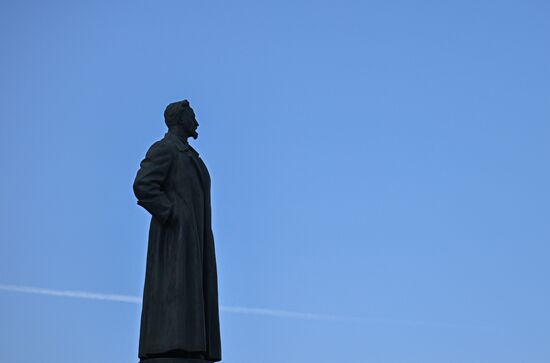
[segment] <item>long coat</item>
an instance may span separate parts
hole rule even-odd
[[[141,163],[132,187],[138,204],[152,214],[149,231],[146,269],[141,320],[139,347],[139,358],[143,359],[152,353],[161,353],[176,349],[195,352],[204,352],[207,361],[221,361],[221,346],[219,318],[217,271],[214,241],[211,224],[210,176],[204,163],[192,147],[170,132],[166,132],[165,136],[150,147]]]

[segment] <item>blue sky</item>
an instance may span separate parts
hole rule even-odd
[[[131,185],[147,148],[167,131],[161,114],[168,102],[189,98],[200,124],[198,140],[191,141],[206,162],[212,177],[213,222],[219,274],[223,363],[359,362],[401,363],[550,362],[550,263],[550,171],[550,6],[544,1],[279,1],[275,2],[223,1],[3,1],[0,5],[0,114],[1,196],[0,284],[13,287],[0,289],[0,362],[137,362],[140,304],[15,291],[21,286],[135,296],[142,294],[149,214],[136,204]],[[252,308],[356,318],[338,320],[254,313]]]

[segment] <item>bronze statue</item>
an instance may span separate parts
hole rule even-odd
[[[198,122],[188,100],[168,104],[164,113],[165,122],[169,129],[162,139],[152,144],[141,163],[132,187],[138,203],[152,215],[149,230],[147,257],[139,345],[139,357],[142,363],[184,363],[215,362],[221,360],[221,347],[218,300],[217,271],[214,241],[211,224],[210,176],[206,166],[196,150],[186,141],[190,137],[197,138]]]

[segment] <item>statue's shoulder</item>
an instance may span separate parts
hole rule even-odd
[[[149,148],[148,153],[158,154],[159,153],[173,153],[175,148],[174,142],[170,138],[164,137],[164,138],[154,141]]]

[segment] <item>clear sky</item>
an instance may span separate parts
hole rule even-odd
[[[110,363],[137,362],[140,308],[138,303],[52,295],[59,290],[139,296],[143,288],[149,214],[136,204],[131,184],[148,147],[166,133],[162,112],[169,102],[188,98],[197,113],[200,139],[191,141],[209,168],[212,179],[213,226],[218,263],[223,363],[373,362],[380,363],[546,363],[550,361],[550,168],[550,6],[547,1],[272,1],[19,1],[0,2],[0,124],[1,198],[0,284],[13,286],[0,290],[0,362]],[[22,286],[52,289],[47,295],[17,291]],[[276,311],[306,313],[288,317]],[[324,315],[356,318],[327,320]]]

